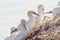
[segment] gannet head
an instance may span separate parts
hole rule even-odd
[[[21,23],[26,30],[26,22],[23,18],[21,21]]]
[[[18,29],[14,27],[12,27],[11,30],[11,34],[12,34],[18,31]]]
[[[29,18],[33,17],[32,14],[34,14],[38,16],[40,15],[36,14],[37,13],[31,10],[29,11],[28,12],[28,16]]]
[[[38,8],[39,13],[40,12],[44,12],[44,5],[39,5]]]

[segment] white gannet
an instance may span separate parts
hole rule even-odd
[[[40,17],[37,19],[40,19],[40,25],[44,17],[44,5],[39,5],[38,8],[38,13]]]
[[[11,30],[11,35],[4,40],[14,40],[15,36],[17,35],[19,30],[16,29],[18,28],[12,27]]]
[[[44,5],[39,5],[38,8],[38,13],[40,16],[43,15],[44,11]]]
[[[52,13],[53,14],[50,20],[50,21],[55,19],[60,16],[59,13],[60,15],[60,1],[58,1],[57,6],[55,8],[54,7],[52,11],[46,12],[47,13]]]
[[[55,25],[54,22],[56,23],[58,21],[54,21],[57,20],[58,17],[60,17],[60,2],[59,4],[60,0],[57,5],[57,7],[56,7],[51,11],[45,13],[52,13],[53,14],[51,18],[49,20],[49,26],[52,27]]]
[[[25,39],[26,35],[27,37],[28,31],[26,28],[26,22],[23,18],[21,21],[21,23],[23,26],[22,25],[23,29],[22,28],[21,32],[19,32],[19,33],[15,38],[14,40],[21,40]]]
[[[52,14],[53,14],[51,18],[50,17],[49,26],[52,26],[53,25],[55,20],[60,17],[60,6],[58,4],[57,7],[56,7],[52,10]]]
[[[21,30],[25,28],[23,27],[25,23],[24,23],[23,19],[22,19],[20,24],[18,24],[17,29]]]
[[[31,11],[28,12],[28,15],[29,19],[26,25],[27,29],[28,29],[29,26],[29,31],[32,32],[32,30],[35,30],[36,20],[34,16],[32,15],[35,14],[36,16],[36,12],[35,12],[31,10]]]
[[[57,6],[55,8],[54,7],[52,11],[46,12],[47,13],[52,13],[53,14],[51,18],[50,17],[50,21],[53,20],[54,20],[58,17],[60,16],[60,1],[58,1]]]
[[[40,27],[41,24],[42,26],[42,21],[44,17],[44,6],[43,5],[39,5],[38,8],[38,15],[40,16],[36,16],[36,26],[39,27]]]

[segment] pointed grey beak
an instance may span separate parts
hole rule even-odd
[[[50,12],[46,12],[45,14],[52,13],[52,11],[48,11]]]
[[[48,13],[52,13],[52,11],[48,11],[50,12],[46,12]]]
[[[32,13],[36,15],[39,16],[36,12]]]

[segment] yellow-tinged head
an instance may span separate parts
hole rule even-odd
[[[34,14],[38,16],[39,16],[37,13],[31,10],[29,12],[28,10],[28,15],[29,17],[33,17],[32,13],[33,14]]]
[[[35,12],[31,10],[29,11],[28,12],[28,16],[33,16],[31,15]]]
[[[39,5],[38,8],[39,11],[43,10],[44,12],[44,5]]]

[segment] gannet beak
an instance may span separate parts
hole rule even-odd
[[[39,16],[36,12],[32,13],[36,15]]]
[[[52,11],[48,11],[50,12],[45,12],[48,13],[52,13]]]

